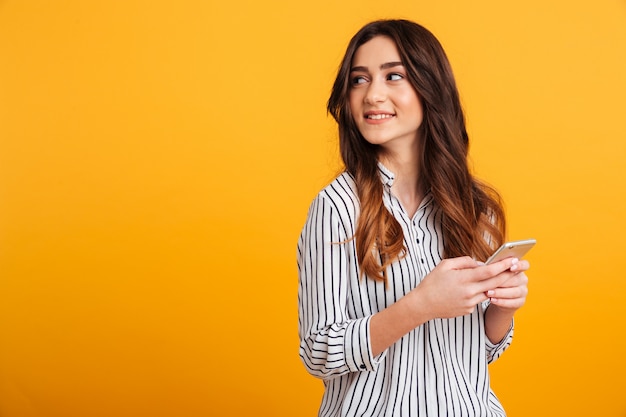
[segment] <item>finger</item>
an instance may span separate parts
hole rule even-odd
[[[486,295],[490,291],[494,290],[498,288],[502,288],[508,280],[512,279],[514,273],[507,271],[495,276],[491,278],[480,281],[476,283],[474,289],[478,292],[484,292]]]
[[[524,298],[509,299],[495,298],[490,298],[490,303],[499,307],[513,310],[517,310],[525,304],[526,299]]]
[[[517,299],[521,299],[526,297],[528,293],[527,287],[523,286],[517,286],[519,287],[501,288],[497,288],[486,292],[486,296],[490,298],[497,299],[506,299],[510,300]]]
[[[474,259],[468,256],[464,256],[462,257],[452,258],[444,260],[442,263],[445,262],[452,269],[461,269],[474,268],[480,264]]]
[[[476,277],[476,281],[484,281],[489,280],[496,276],[500,275],[503,272],[511,269],[511,267],[520,261],[516,258],[506,258],[506,259],[496,262],[492,264],[481,266],[478,269]]]
[[[528,278],[525,273],[521,272],[505,272],[502,274],[506,274],[509,278],[504,281],[498,288],[509,288],[513,287],[526,286],[528,283]]]
[[[510,269],[512,271],[519,272],[529,270],[530,266],[529,262],[525,260],[519,260],[516,264],[512,265]]]

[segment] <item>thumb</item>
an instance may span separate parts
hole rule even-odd
[[[464,257],[451,258],[447,260],[451,269],[461,269],[474,268],[480,265],[475,259],[468,256],[462,256]]]

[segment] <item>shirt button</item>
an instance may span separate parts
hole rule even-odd
[[[366,365],[365,364],[361,364],[360,367],[362,369],[366,369]]]
[[[420,241],[419,238],[418,240],[417,238],[416,241],[419,245]]]
[[[421,262],[423,265],[425,262],[425,261],[422,257]]]

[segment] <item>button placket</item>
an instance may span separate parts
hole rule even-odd
[[[426,259],[424,250],[422,242],[424,241],[424,234],[419,226],[417,221],[413,221],[413,232],[415,236],[414,240],[415,239],[417,251],[416,252],[418,256],[418,267],[420,270],[420,276],[426,276]]]

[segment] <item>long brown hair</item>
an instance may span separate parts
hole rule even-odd
[[[444,258],[468,255],[484,261],[496,247],[503,243],[505,232],[505,217],[501,200],[496,190],[472,176],[467,161],[469,142],[464,116],[452,70],[442,46],[432,33],[416,23],[405,20],[381,20],[367,24],[351,39],[340,67],[326,108],[338,123],[341,155],[346,169],[355,179],[361,210],[355,234],[357,253],[362,273],[374,278],[386,280],[386,267],[404,254],[403,232],[399,223],[383,205],[383,187],[378,168],[378,146],[368,143],[358,130],[349,107],[350,73],[353,57],[358,48],[376,36],[386,36],[395,42],[407,74],[407,78],[420,98],[424,114],[420,129],[421,145],[420,178],[425,190],[430,190],[435,202],[443,211]]]

